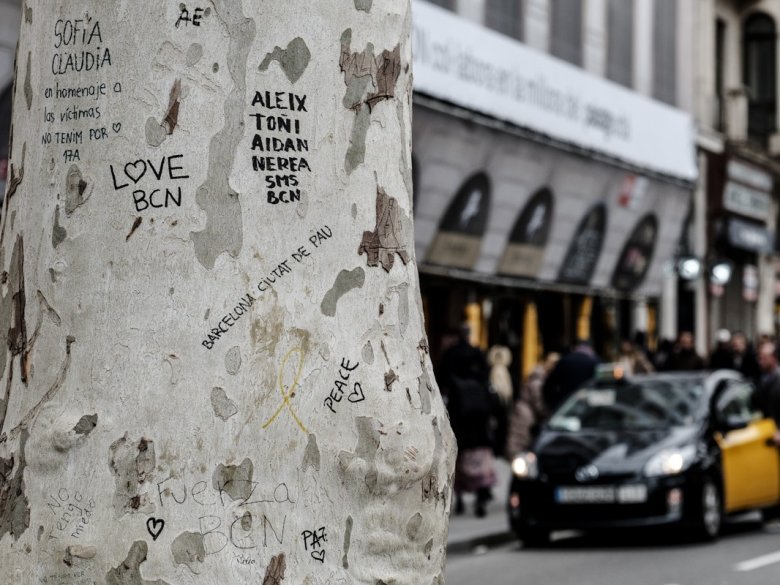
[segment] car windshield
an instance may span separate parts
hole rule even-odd
[[[608,387],[588,387],[577,391],[555,412],[548,425],[553,430],[574,432],[584,429],[611,430],[643,430],[660,429],[691,424],[702,414],[704,389],[700,379],[677,380],[649,380]]]

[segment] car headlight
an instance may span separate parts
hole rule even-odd
[[[517,478],[524,479],[533,479],[538,477],[538,468],[536,455],[530,451],[526,453],[522,453],[513,460],[511,467],[514,474]]]
[[[676,475],[687,469],[694,461],[696,457],[696,448],[692,445],[689,445],[679,448],[663,450],[652,457],[647,463],[644,468],[644,474],[649,477],[668,476]]]

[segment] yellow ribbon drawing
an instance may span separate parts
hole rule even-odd
[[[279,371],[278,378],[278,387],[283,399],[279,407],[275,412],[261,428],[267,429],[278,417],[285,408],[287,408],[291,416],[304,433],[308,435],[308,431],[293,409],[290,399],[294,397],[296,389],[298,385],[304,362],[304,356],[302,348],[293,348],[287,354],[282,361]],[[288,361],[297,352],[299,359],[297,369],[292,383],[288,389],[285,388],[283,379]]]

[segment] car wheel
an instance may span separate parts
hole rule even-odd
[[[546,546],[550,541],[550,532],[547,530],[536,528],[531,529],[526,529],[518,533],[518,537],[522,542],[524,548],[536,548]]]
[[[697,504],[696,515],[694,519],[692,536],[697,540],[704,541],[710,541],[714,540],[718,537],[721,527],[723,513],[721,496],[718,488],[712,479],[708,478],[704,480],[701,491],[700,500]]]

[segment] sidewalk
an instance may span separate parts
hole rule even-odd
[[[498,481],[493,490],[494,499],[488,504],[486,517],[478,518],[474,515],[474,496],[470,494],[464,496],[465,512],[460,515],[451,514],[448,539],[448,554],[459,554],[471,552],[474,548],[484,545],[493,545],[507,542],[515,538],[509,527],[506,509],[506,503],[511,473],[509,462],[499,458],[496,462]]]

